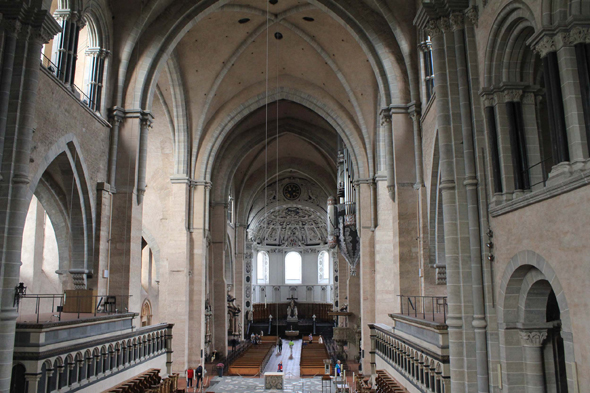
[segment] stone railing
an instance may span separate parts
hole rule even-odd
[[[138,315],[130,313],[97,318],[36,324],[17,324],[17,330],[13,361],[19,372],[12,378],[27,380],[30,392],[76,391],[94,386],[99,390],[116,385],[147,370],[154,368],[162,370],[162,377],[167,377],[170,371],[172,351],[171,343],[173,325],[165,323],[146,327],[134,328],[131,320]]]
[[[410,392],[430,392],[441,393],[450,391],[450,367],[448,349],[448,337],[446,325],[442,325],[412,318],[393,316],[395,324],[394,328],[381,324],[369,324],[371,331],[371,356],[372,374],[376,376],[376,370],[385,370],[398,381]]]

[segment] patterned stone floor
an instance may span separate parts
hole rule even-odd
[[[299,378],[285,379],[285,383],[284,390],[264,390],[264,378],[229,377],[225,376],[221,378],[216,377],[211,380],[211,385],[205,392],[226,393],[239,393],[262,392],[307,393],[321,393],[321,378]]]

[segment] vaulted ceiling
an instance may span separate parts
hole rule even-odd
[[[413,39],[411,20],[415,5],[409,1],[359,0],[277,0],[272,4],[266,0],[176,1],[154,0],[143,5],[135,26],[142,29],[124,72],[127,79],[125,101],[141,100],[141,83],[149,87],[151,74],[157,79],[153,112],[166,113],[175,141],[176,161],[183,148],[187,150],[183,163],[176,166],[178,171],[185,170],[194,178],[213,181],[212,201],[224,201],[230,194],[238,201],[238,220],[246,221],[254,202],[253,198],[265,185],[276,181],[278,152],[278,179],[294,174],[313,181],[329,193],[336,189],[336,158],[338,135],[351,150],[360,175],[368,177],[373,174],[378,113],[384,105],[410,102],[412,77],[408,74],[404,55]],[[126,2],[112,2],[113,8],[130,9]]]

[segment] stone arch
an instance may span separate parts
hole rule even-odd
[[[564,357],[563,373],[567,375],[567,383],[569,391],[574,391],[574,382],[571,370],[575,361],[575,353],[571,322],[568,305],[564,290],[557,275],[549,262],[540,255],[530,250],[518,252],[511,260],[505,269],[499,290],[498,303],[498,321],[500,325],[500,344],[501,358],[506,362],[520,363],[524,366],[535,362],[531,354],[543,354],[540,349],[534,352],[534,347],[543,348],[546,344],[547,331],[555,326],[546,319],[549,296],[553,293],[559,309],[560,327]],[[515,368],[506,368],[503,372],[505,378],[514,378],[514,383],[532,386],[533,382],[519,372],[514,372]],[[522,343],[521,351],[508,350],[509,345],[513,348],[515,340]],[[543,373],[537,380],[546,378]],[[542,359],[537,359],[539,363],[543,363]]]
[[[521,1],[517,0],[509,3],[498,14],[489,35],[487,47],[486,47],[484,79],[486,87],[500,84],[510,68],[509,67],[518,65],[518,60],[513,64],[507,60],[514,59],[513,54],[517,60],[523,54],[523,48],[527,46],[525,40],[537,31],[537,27],[533,13],[527,5]],[[522,30],[532,30],[523,35]],[[513,53],[508,49],[517,48]]]
[[[25,375],[27,370],[25,364],[18,362],[13,365],[12,370],[10,388],[10,393],[25,393],[26,383]]]
[[[281,88],[267,96],[269,104],[280,100],[289,100],[308,108],[316,113],[329,123],[337,132],[352,153],[355,173],[359,174],[359,178],[370,176],[373,168],[369,165],[371,152],[366,147],[358,134],[350,131],[356,129],[354,123],[337,107],[322,108],[327,106],[325,102],[320,106],[318,99],[307,93],[288,88]],[[213,141],[204,145],[204,150],[197,153],[202,157],[200,169],[195,169],[198,178],[209,179],[212,171],[214,159],[225,136],[242,120],[247,116],[265,105],[267,99],[266,94],[260,94],[243,103],[244,104],[230,112],[216,128],[213,134]]]
[[[254,150],[265,142],[265,134],[260,132],[263,127],[251,128],[252,133],[240,139],[241,143],[239,147],[227,140],[221,145],[219,155],[227,158],[214,166],[213,174],[214,172],[217,178],[224,179],[232,178],[231,176],[243,161],[248,152]],[[295,135],[300,139],[310,144],[321,154],[327,155],[331,148],[325,139],[317,135],[322,134],[323,128],[316,127],[306,122],[295,122],[290,119],[281,122],[281,131],[279,131],[279,140],[284,137],[290,135]],[[213,200],[225,200],[231,191],[232,183],[228,181],[224,184],[219,184],[214,181],[212,192]],[[268,138],[268,143],[274,143],[276,140],[276,134]],[[276,177],[275,173],[269,173],[269,181]],[[269,128],[273,129],[276,123],[269,123]],[[305,175],[313,178],[315,173]],[[319,185],[323,183],[316,180]],[[289,168],[290,171],[296,168]]]
[[[498,299],[498,323],[518,323],[520,314],[522,315],[519,305],[521,305],[521,292],[526,278],[529,280],[537,276],[531,275],[527,278],[530,271],[534,268],[543,275],[544,279],[548,281],[556,295],[560,310],[562,314],[562,324],[564,331],[571,333],[572,331],[569,309],[564,291],[554,270],[550,264],[540,255],[530,250],[526,250],[518,253],[512,258],[506,267],[502,279]]]
[[[67,134],[52,146],[42,160],[36,173],[32,176],[27,194],[28,204],[35,194],[44,206],[50,217],[57,224],[55,228],[60,255],[60,263],[68,267],[69,271],[73,278],[75,287],[79,289],[86,288],[88,278],[92,276],[92,272],[97,268],[94,263],[94,246],[95,196],[89,185],[87,176],[88,170],[77,139],[73,134]],[[66,190],[60,187],[48,174],[59,175]],[[66,234],[60,232],[64,230]]]

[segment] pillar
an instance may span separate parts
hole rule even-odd
[[[211,218],[210,222],[211,230],[211,253],[210,257],[212,270],[211,273],[213,297],[213,317],[214,337],[213,341],[214,349],[225,356],[227,352],[228,334],[227,289],[224,273],[225,273],[225,252],[227,216],[227,205],[224,201],[211,204]]]
[[[27,393],[38,393],[39,386],[39,382],[41,378],[41,374],[25,374],[25,379],[27,383]]]
[[[547,336],[547,330],[528,330],[520,332],[521,340],[524,350],[525,369],[526,375],[527,393],[546,393],[543,363],[542,345]]]
[[[361,252],[359,273],[355,276],[350,276],[349,281],[349,310],[362,318],[360,322],[357,317],[351,320],[353,326],[356,326],[361,329],[361,344],[360,351],[366,349],[364,359],[361,359],[363,370],[370,370],[370,344],[371,346],[370,330],[367,324],[375,321],[375,246],[374,232],[371,229],[371,185],[367,182],[362,182],[357,185],[357,211],[361,212],[357,216],[357,223],[359,228],[361,243]],[[356,356],[355,350],[360,349],[350,346],[350,354]]]
[[[162,223],[163,227],[161,242],[167,246],[160,249],[159,320],[174,324],[174,330],[175,336],[172,342],[174,354],[174,372],[184,372],[187,367],[187,362],[197,365],[200,358],[200,352],[191,346],[190,334],[193,332],[200,333],[199,324],[193,324],[194,310],[200,310],[200,304],[194,304],[190,296],[190,285],[196,274],[191,265],[189,248],[190,244],[189,237],[190,237],[188,217],[191,185],[187,177],[175,176],[170,178],[169,212],[167,219]]]
[[[2,291],[0,301],[0,391],[9,391],[13,359],[15,324],[17,314],[14,302],[14,289],[18,284],[20,275],[22,236],[24,224],[30,201],[29,178],[29,163],[35,114],[35,107],[38,87],[39,61],[42,44],[48,42],[59,30],[59,25],[47,11],[37,8],[38,1],[32,5],[27,2],[2,2],[0,6],[3,22],[0,29],[10,32],[7,35],[8,51],[11,44],[8,36],[17,32],[16,27],[20,26],[16,40],[12,65],[3,64],[3,70],[12,74],[10,78],[10,90],[7,94],[8,76],[2,75],[4,85],[0,89],[0,104],[5,105],[0,112],[6,114],[5,126],[3,136],[0,193],[0,242],[1,257],[0,278]]]
[[[108,295],[117,296],[117,310],[141,313],[141,254],[143,206],[136,198],[136,175],[138,168],[138,151],[141,122],[140,114],[128,112],[125,120],[121,124],[122,133],[117,152],[119,165],[117,167],[116,177],[117,189],[112,199],[112,210],[110,256],[110,268],[108,288]]]

